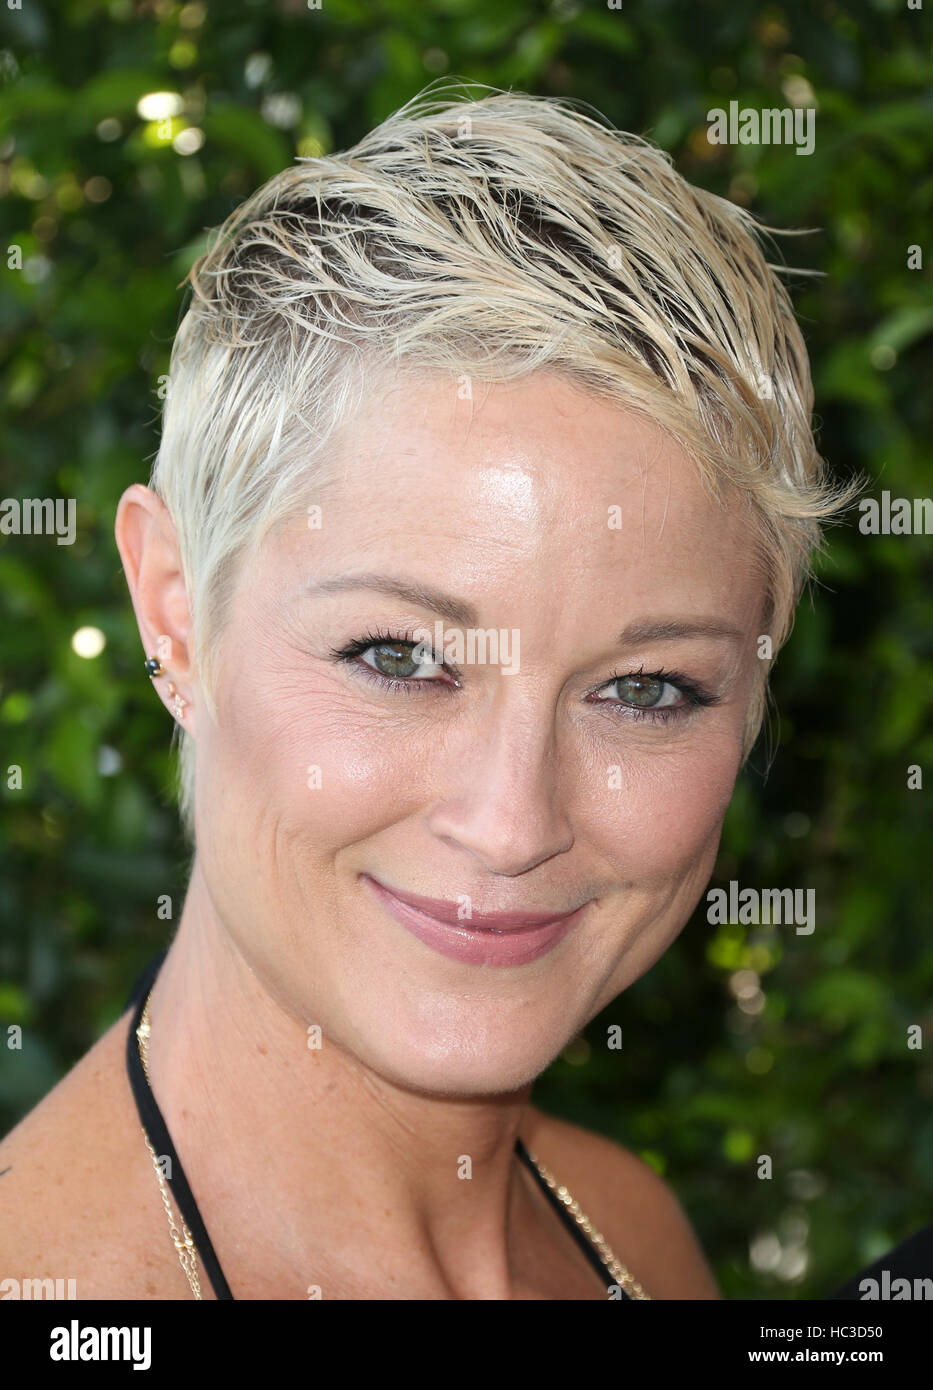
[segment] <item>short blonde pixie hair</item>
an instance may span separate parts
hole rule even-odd
[[[791,630],[795,606],[821,542],[820,522],[841,510],[852,491],[829,484],[810,427],[813,393],[806,350],[787,292],[758,245],[767,229],[746,210],[684,181],[668,155],[640,137],[608,128],[567,101],[502,91],[474,100],[463,87],[439,91],[435,83],[343,153],[299,160],[269,180],[228,217],[188,275],[193,294],[173,344],[161,439],[150,482],[175,520],[193,620],[194,652],[205,700],[215,718],[211,664],[236,568],[273,526],[301,512],[327,483],[329,442],[382,378],[429,371],[472,382],[510,381],[543,367],[656,422],[688,452],[713,495],[743,498],[768,595],[760,632],[771,637],[772,660]],[[185,831],[193,838],[194,762],[190,736],[181,730],[179,793]],[[769,659],[746,719],[745,757],[754,743],[765,711]]]

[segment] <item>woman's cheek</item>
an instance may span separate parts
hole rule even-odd
[[[707,852],[714,855],[724,817],[730,802],[740,761],[740,746],[729,731],[715,738],[708,737],[677,748],[640,750],[607,767],[602,788],[588,796],[591,822],[589,836],[625,881],[639,883],[696,868],[696,857]]]
[[[409,727],[402,729],[390,711],[364,708],[341,691],[326,698],[310,697],[297,709],[281,708],[269,721],[264,746],[256,750],[255,770],[268,800],[277,806],[283,822],[291,821],[297,832],[335,849],[361,840],[416,811],[424,801],[423,772],[430,763],[432,740]]]

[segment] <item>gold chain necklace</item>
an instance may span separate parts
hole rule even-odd
[[[159,1161],[145,1128],[140,1127],[153,1162],[168,1222],[170,1235],[178,1255],[179,1260],[195,1299],[203,1300],[198,1273],[197,1251],[186,1223],[182,1220],[182,1233],[177,1228],[165,1181]],[[143,1010],[140,1023],[136,1030],[140,1056],[147,1082],[151,1088],[148,1063],[148,1054],[151,1029],[149,1010],[151,989]]]
[[[577,1224],[595,1247],[616,1283],[633,1299],[650,1301],[651,1297],[617,1257],[605,1239],[582,1210],[579,1204],[566,1187],[559,1184],[553,1174],[529,1151],[528,1155],[535,1167],[556,1197],[568,1210]]]
[[[615,1282],[632,1299],[650,1301],[651,1297],[617,1257],[601,1233],[596,1229],[567,1188],[557,1182],[556,1177],[528,1150],[528,1156],[548,1187],[565,1207],[596,1249]],[[183,1218],[181,1234],[177,1228],[164,1178],[158,1158],[144,1128],[142,1132],[153,1162],[168,1222],[170,1235],[195,1299],[202,1300],[197,1261],[197,1251],[189,1230]],[[151,1027],[149,1008],[152,990],[149,991],[136,1033],[141,1061],[147,1082],[151,1086],[148,1063],[148,1055]]]

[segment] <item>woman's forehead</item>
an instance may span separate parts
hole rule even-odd
[[[329,496],[332,506],[364,515],[370,499],[394,499],[394,512],[419,503],[427,521],[427,499],[443,514],[457,508],[464,528],[480,524],[492,530],[497,515],[506,523],[570,530],[586,517],[600,527],[614,524],[608,508],[658,498],[676,491],[683,503],[706,499],[697,468],[678,443],[655,422],[550,375],[538,374],[520,383],[494,384],[472,401],[458,398],[456,380],[427,379],[416,388],[396,389],[370,402],[335,440],[338,485]]]
[[[287,574],[290,596],[319,612],[365,615],[374,611],[431,612],[465,625],[512,624],[578,628],[592,621],[604,635],[633,622],[717,623],[741,627],[760,612],[762,584],[750,514],[737,500],[721,502],[710,497],[694,464],[676,443],[646,422],[594,401],[594,413],[579,412],[580,433],[542,430],[548,395],[508,393],[482,434],[451,419],[440,387],[435,430],[422,398],[413,409],[421,424],[416,436],[405,432],[405,408],[384,419],[377,452],[369,453],[365,442],[377,434],[370,418],[357,437],[344,440],[349,460],[337,487],[323,498],[319,527],[309,529],[300,515],[281,535],[282,549],[270,556],[269,586],[274,590]],[[535,427],[522,439],[525,418]]]

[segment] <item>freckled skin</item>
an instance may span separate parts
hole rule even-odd
[[[759,673],[755,647],[763,597],[745,509],[709,499],[690,460],[656,428],[547,374],[521,383],[478,389],[474,402],[458,400],[455,382],[427,377],[386,392],[339,441],[343,480],[322,498],[322,529],[308,530],[303,512],[270,539],[236,586],[218,664],[218,724],[204,717],[196,694],[198,862],[213,908],[265,988],[295,1019],[311,1019],[380,1078],[429,1094],[494,1095],[526,1085],[601,1008],[648,969],[679,932],[707,883],[741,756],[745,711]],[[396,635],[435,623],[436,612],[366,590],[322,596],[305,590],[308,578],[375,570],[433,587],[475,606],[479,627],[519,631],[521,668],[511,676],[492,666],[465,666],[460,684],[394,692],[328,653],[372,632]],[[568,911],[594,898],[581,923],[548,954],[517,969],[467,965],[433,952],[388,916],[359,875],[365,872],[405,891],[454,900],[466,893],[477,910]],[[660,668],[682,673],[720,696],[718,703],[658,723],[621,712],[611,677]],[[731,622],[743,635],[735,642],[698,637],[618,647],[618,633],[636,621],[698,618]],[[607,524],[611,507],[622,509],[619,529]],[[311,767],[320,768],[320,787],[307,786]],[[616,702],[586,699],[599,687]]]

